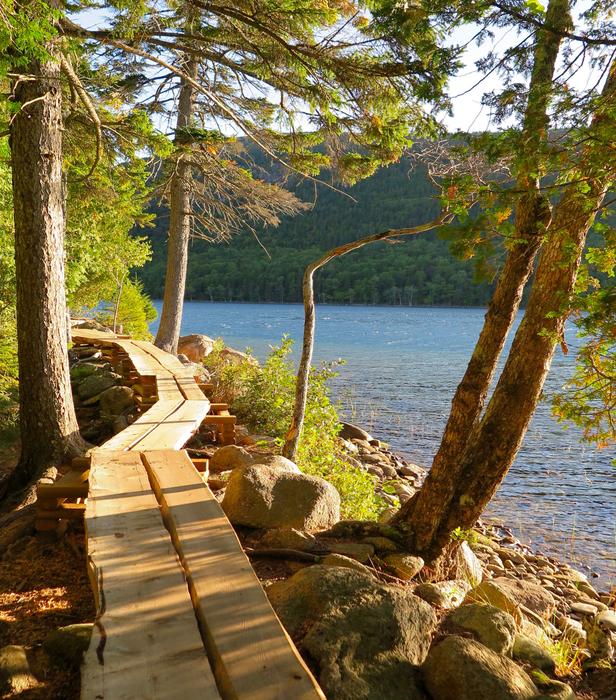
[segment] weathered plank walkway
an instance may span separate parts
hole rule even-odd
[[[225,514],[185,451],[180,449],[206,418],[210,403],[186,368],[174,357],[149,344],[93,331],[73,331],[73,341],[97,345],[113,352],[115,363],[127,360],[127,371],[146,387],[152,379],[155,402],[136,422],[92,452],[88,471],[74,478],[76,492],[83,493],[85,477],[89,484],[85,509],[85,524],[91,579],[97,605],[97,616],[91,641],[82,666],[82,700],[190,700],[194,698],[232,700],[312,700],[325,698],[275,614]]]

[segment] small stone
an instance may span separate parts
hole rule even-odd
[[[522,634],[518,634],[515,638],[512,651],[514,659],[527,663],[547,673],[553,674],[555,672],[556,664],[554,659],[544,647],[534,640]]]
[[[369,560],[370,557],[374,555],[374,547],[370,544],[366,544],[347,542],[340,542],[328,544],[327,547],[332,553],[340,554],[351,558],[363,563]]]
[[[382,524],[388,524],[392,519],[396,513],[397,513],[398,509],[394,507],[388,507],[383,510],[379,516],[378,522]]]
[[[376,551],[383,552],[394,552],[398,550],[398,547],[395,542],[388,538],[384,537],[375,536],[373,537],[367,537],[362,540],[365,544],[370,544],[374,547]]]
[[[339,433],[339,437],[345,440],[360,440],[368,442],[373,439],[371,435],[361,428],[353,424],[345,422],[341,422],[341,429]]]
[[[448,615],[447,621],[464,630],[472,632],[478,641],[497,653],[506,655],[510,655],[514,642],[516,631],[516,623],[511,615],[493,606],[476,603],[472,603],[458,608]]]
[[[483,571],[481,563],[466,541],[464,541],[460,546],[457,553],[457,577],[467,581],[471,587],[479,585],[483,579]]]
[[[421,598],[427,602],[437,607],[445,609],[453,609],[459,606],[464,599],[470,588],[469,584],[465,581],[461,580],[452,580],[433,583],[426,583],[418,585],[414,590],[415,595]]]
[[[592,605],[585,603],[577,602],[573,602],[570,606],[571,611],[577,613],[581,615],[595,615],[598,611],[596,607]]]
[[[0,693],[4,697],[13,697],[19,695],[23,692],[37,685],[37,681],[31,672],[27,657],[25,647],[16,645],[11,645],[0,648]]]
[[[533,680],[541,691],[541,693],[533,698],[533,700],[577,700],[577,696],[570,687],[570,686],[562,682],[551,679],[546,676],[540,671],[535,671],[530,674]]]
[[[372,575],[371,571],[365,566],[355,559],[336,553],[332,553],[322,558],[320,563],[325,566],[334,566],[352,569],[364,573]]]
[[[59,628],[50,634],[43,643],[43,647],[49,656],[58,664],[67,664],[74,668],[79,668],[84,654],[88,648],[92,631],[92,624],[74,624]]]
[[[264,547],[272,548],[293,549],[304,551],[309,551],[315,548],[316,542],[316,538],[312,534],[292,528],[276,528],[267,531],[259,540],[259,544]]]
[[[403,580],[410,580],[420,572],[425,563],[421,557],[404,554],[390,554],[383,559],[394,572],[397,577]]]
[[[383,479],[384,475],[382,468],[380,466],[369,464],[366,469],[367,473],[371,474],[376,477],[380,479]]]
[[[616,632],[616,612],[612,610],[606,610],[599,613],[597,620],[598,624],[607,629]]]

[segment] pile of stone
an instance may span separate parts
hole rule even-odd
[[[69,351],[71,384],[76,414],[82,437],[90,443],[99,444],[115,434],[123,430],[137,418],[133,391],[129,386],[124,386],[122,377],[113,371],[111,364],[103,358],[100,349],[93,346],[80,346]]]

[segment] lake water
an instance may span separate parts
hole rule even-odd
[[[435,308],[318,306],[315,361],[342,358],[346,361],[332,387],[334,396],[342,402],[345,416],[372,432],[410,460],[428,467],[439,443],[453,395],[480,332],[485,310],[473,308]],[[614,455],[580,443],[577,429],[567,428],[552,419],[547,401],[540,404],[517,459],[491,505],[489,513],[502,518],[520,538],[546,553],[553,553],[576,564],[585,563],[601,574],[602,585],[616,579],[616,470],[611,463]],[[272,344],[277,344],[285,332],[302,344],[303,308],[298,305],[185,302],[182,334],[203,333],[212,337],[222,336],[228,345],[241,349],[249,347],[261,361]],[[571,351],[567,357],[558,350],[545,389],[546,395],[563,385],[573,368],[576,341],[574,324],[569,324],[565,335]]]

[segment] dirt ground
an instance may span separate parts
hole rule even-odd
[[[73,700],[79,698],[80,688],[79,671],[53,664],[42,649],[42,644],[48,635],[59,627],[76,623],[93,622],[95,613],[93,597],[87,575],[83,524],[73,522],[68,530],[60,539],[54,535],[36,535],[34,531],[34,513],[24,509],[23,515],[4,528],[0,558],[0,647],[7,645],[20,645],[26,648],[31,669],[38,681],[38,685],[21,693],[1,696],[26,700]],[[6,473],[14,467],[17,450],[10,450],[0,455],[0,473]],[[12,543],[12,533],[18,536]]]

